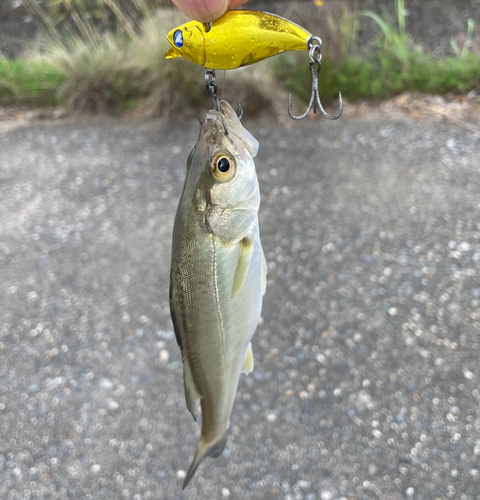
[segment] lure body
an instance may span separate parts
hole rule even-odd
[[[307,50],[307,40],[311,37],[310,33],[291,21],[269,13],[244,10],[227,11],[222,17],[211,23],[211,27],[207,32],[207,25],[194,21],[189,22],[178,27],[168,33],[167,37],[172,47],[164,54],[167,59],[183,57],[205,68],[222,70],[233,69],[252,64],[286,51]]]

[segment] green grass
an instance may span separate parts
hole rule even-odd
[[[53,68],[39,60],[34,60],[18,59],[14,60],[0,59],[0,103],[5,104],[19,103],[20,104],[30,104],[39,106],[46,105],[53,105],[58,104],[61,100],[58,91],[64,80],[64,76]]]
[[[408,55],[408,72],[403,64],[389,54],[379,52],[362,57],[348,57],[337,63],[328,58],[324,58],[320,75],[320,94],[323,102],[327,103],[338,97],[338,91],[342,91],[342,96],[353,102],[365,99],[386,99],[408,90],[424,92],[429,94],[466,93],[480,86],[480,57],[471,54],[461,59],[452,57],[436,60],[430,55],[414,51]],[[310,72],[308,64],[305,68],[305,59],[296,55],[287,55],[276,68],[276,75],[295,96],[300,102],[307,103],[310,97]]]
[[[384,55],[364,60],[356,58],[346,58],[340,65],[337,72],[338,85],[343,94],[351,100],[358,100],[368,98],[387,98],[406,90],[417,91],[433,94],[445,94],[451,92],[458,93],[467,92],[480,85],[480,58],[472,56],[461,61],[455,58],[447,58],[436,62],[431,56],[415,52],[408,58],[409,68],[408,72],[397,61]]]

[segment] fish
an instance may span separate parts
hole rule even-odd
[[[252,64],[286,51],[309,50],[307,43],[312,35],[302,27],[288,20],[276,15],[264,12],[244,10],[234,10],[226,12],[223,16],[209,24],[205,24],[195,21],[188,22],[172,30],[166,35],[171,46],[164,56],[168,59],[183,57],[205,68],[222,70],[233,69]]]
[[[188,158],[185,182],[174,221],[170,283],[170,310],[176,338],[181,351],[186,406],[196,421],[200,408],[202,417],[200,438],[191,464],[183,484],[184,489],[205,457],[219,457],[227,445],[227,431],[241,373],[251,373],[254,364],[251,341],[259,321],[266,284],[267,267],[260,239],[258,216],[260,200],[259,186],[253,158],[257,155],[259,142],[244,128],[229,102],[221,101],[219,111],[213,110],[206,114],[196,143]]]

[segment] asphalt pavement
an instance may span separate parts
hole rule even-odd
[[[186,122],[111,120],[40,123],[0,132],[0,499],[32,499],[209,499],[337,500],[342,499],[480,499],[480,117],[466,125],[447,122],[417,122],[410,119],[366,116],[278,125],[245,124],[261,143],[256,163],[262,195],[260,215],[261,234],[269,269],[262,319],[253,341],[255,371],[240,381],[227,448],[222,458],[206,460],[184,493],[180,487],[196,446],[199,428],[185,407],[181,362],[167,306],[172,222],[184,179],[186,159],[199,131],[196,118]]]

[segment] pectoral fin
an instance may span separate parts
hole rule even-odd
[[[184,372],[184,388],[187,407],[196,422],[197,419],[200,400],[200,396],[196,388],[189,365],[188,360],[184,358],[183,362]]]
[[[239,246],[239,252],[237,266],[234,278],[231,297],[233,299],[237,295],[241,288],[243,284],[248,271],[249,265],[251,259],[253,247],[253,239],[245,237],[240,241]]]
[[[254,361],[252,347],[251,342],[250,342],[247,348],[245,355],[242,369],[242,373],[248,374],[252,372],[254,367]]]

